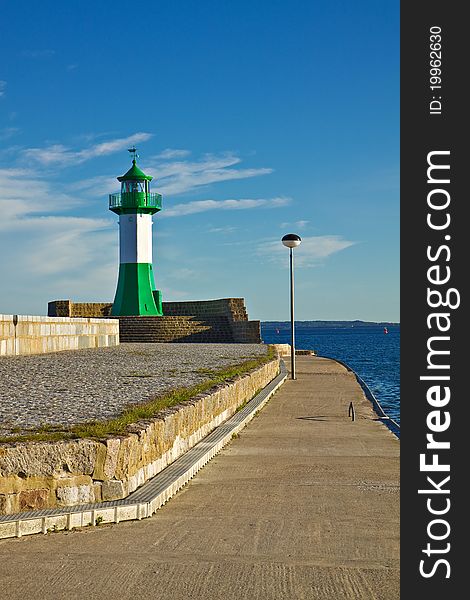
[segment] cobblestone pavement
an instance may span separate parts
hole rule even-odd
[[[261,344],[156,344],[130,343],[111,348],[90,349],[38,355],[6,357],[0,358],[0,435],[6,435],[42,425],[68,425],[95,420],[106,420],[120,414],[127,405],[140,403],[172,388],[192,385],[209,378],[211,371],[241,362],[266,353],[267,347]]]

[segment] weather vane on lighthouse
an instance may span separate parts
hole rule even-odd
[[[135,160],[140,157],[139,156],[135,147],[134,145],[133,147],[128,149],[128,152],[132,154],[133,156],[133,160]]]
[[[145,174],[136,164],[137,154],[136,147],[127,150],[133,155],[132,166],[124,175],[117,178],[121,185],[121,192],[109,195],[109,209],[119,215],[120,261],[118,283],[112,310],[112,316],[141,315],[162,316],[162,306],[162,296],[160,291],[156,290],[152,262],[152,216],[162,208],[162,198],[160,194],[150,192],[150,181],[154,178]]]

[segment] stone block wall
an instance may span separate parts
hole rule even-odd
[[[206,301],[163,302],[163,317],[119,317],[121,342],[177,342],[240,343],[261,343],[260,321],[248,321],[244,298],[226,298]],[[75,303],[69,300],[49,301],[48,312],[49,316],[100,317],[109,315],[113,307],[111,303]]]
[[[56,317],[13,315],[0,315],[0,356],[6,356],[44,353],[87,348],[114,346],[119,345],[119,322],[115,319],[96,319],[88,318],[74,319],[67,317]]]
[[[231,323],[233,335],[233,341],[236,343],[261,343],[261,334],[260,321],[235,321]]]
[[[48,302],[48,314],[49,316],[94,318],[111,317],[112,303],[75,303],[70,300],[59,300],[57,301]]]
[[[290,344],[271,344],[278,356],[282,357],[291,356],[291,348]],[[313,350],[296,349],[295,352],[296,355],[306,355],[315,356],[316,352]]]
[[[54,442],[28,442],[0,444],[0,514],[12,514],[17,512],[120,499],[125,497],[176,459],[236,412],[237,408],[249,400],[279,373],[279,359],[275,359],[250,373],[193,398],[190,402],[163,411],[157,418],[133,425],[127,435],[112,437],[102,441],[85,439]]]
[[[284,343],[282,344],[273,344],[271,345],[279,356],[281,357],[290,356],[291,352],[291,348],[290,344]]]
[[[221,299],[202,301],[168,302],[163,302],[163,310],[165,316],[180,316],[184,315],[202,318],[213,316],[225,316],[232,321],[248,321],[248,316],[243,298],[226,298]]]

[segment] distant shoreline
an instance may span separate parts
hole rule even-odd
[[[295,320],[296,329],[325,328],[340,328],[345,327],[349,328],[356,327],[400,327],[400,323],[383,321],[384,322],[371,322],[358,320],[346,321],[337,321],[333,320],[331,321],[319,320],[303,321]],[[281,328],[288,326],[290,328],[290,321],[261,321],[262,326],[271,326]]]

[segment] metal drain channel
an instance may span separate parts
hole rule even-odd
[[[240,431],[266,403],[273,394],[284,382],[287,376],[287,368],[281,359],[279,375],[274,379],[238,412],[165,469],[124,499],[109,502],[91,503],[58,509],[47,509],[0,516],[0,539],[72,528],[103,523],[117,523],[121,521],[140,519],[150,517],[182,487],[213,457],[231,440],[232,436]]]

